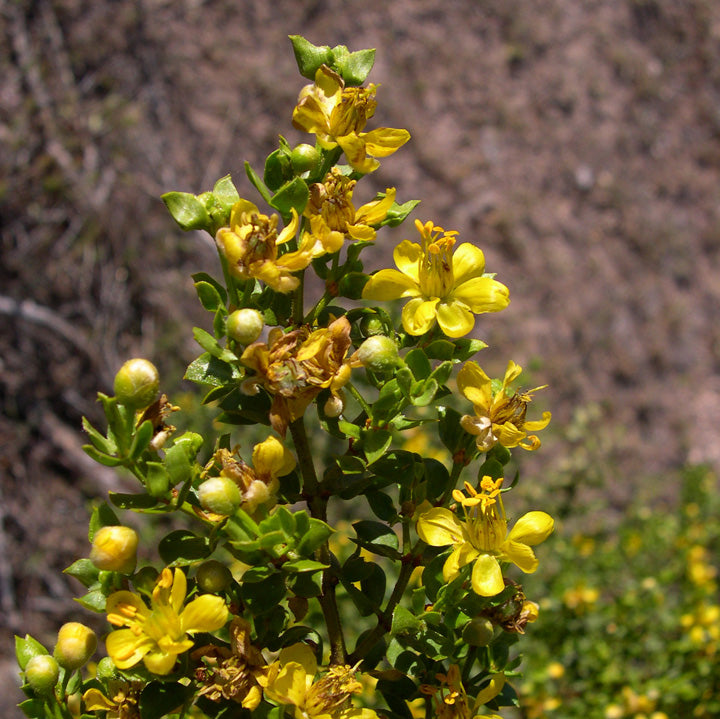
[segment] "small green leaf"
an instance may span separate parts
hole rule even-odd
[[[163,464],[159,462],[146,462],[146,476],[145,485],[149,494],[154,497],[158,498],[163,497],[167,494],[171,483],[169,473]]]
[[[113,455],[117,450],[117,449],[114,443],[105,437],[97,430],[93,426],[84,416],[82,419],[82,424],[84,431],[88,434],[93,445],[102,453],[109,455]]]
[[[218,387],[224,386],[240,378],[240,373],[236,366],[232,365],[213,356],[209,353],[204,353],[189,365],[183,378],[197,383],[210,385]]]
[[[99,573],[98,569],[89,558],[82,558],[77,560],[62,572],[79,580],[85,587],[89,587],[97,582]]]
[[[239,194],[231,178],[231,175],[226,175],[215,183],[212,193],[216,201],[225,212],[229,213],[234,205],[240,198]]]
[[[140,719],[160,719],[171,713],[177,708],[185,704],[195,692],[195,688],[193,684],[186,686],[177,682],[151,682],[142,691],[139,702]]]
[[[166,450],[163,462],[169,476],[171,486],[184,483],[190,478],[192,471],[192,466],[189,459],[187,450],[185,446],[176,442],[173,446]]]
[[[147,494],[121,493],[109,492],[109,498],[112,503],[120,509],[141,510],[151,508],[157,506],[157,499]]]
[[[422,629],[422,622],[410,611],[406,608],[402,606],[397,606],[393,612],[391,632],[394,635],[415,634]]]
[[[396,559],[400,559],[399,546],[399,541],[395,532],[390,527],[383,523],[367,520],[363,520],[353,523],[357,537],[354,541],[364,548],[378,555],[391,557]]]
[[[375,49],[365,49],[348,54],[338,62],[337,58],[334,64],[347,86],[359,86],[364,82],[371,70],[374,64],[375,54]]]
[[[407,366],[411,369],[415,379],[418,380],[423,380],[428,378],[431,374],[432,368],[428,359],[423,350],[416,348],[407,353],[404,359]]]
[[[102,590],[96,589],[74,600],[75,601],[85,608],[97,613],[104,613],[106,606],[106,595]]]
[[[291,573],[296,573],[317,572],[328,568],[328,565],[309,559],[298,559],[285,562],[282,566],[283,571]]]
[[[314,81],[316,73],[319,68],[322,64],[330,65],[332,57],[330,46],[316,46],[311,43],[300,35],[289,35],[292,44],[295,57],[300,74],[304,77]]]
[[[411,389],[410,398],[411,403],[415,406],[427,406],[433,399],[439,388],[437,381],[433,378],[430,378],[422,382],[415,383]]]
[[[397,226],[403,222],[419,203],[419,200],[410,200],[400,205],[396,203],[393,204],[381,224],[393,227]]]
[[[94,508],[90,519],[88,537],[89,541],[92,542],[97,531],[104,526],[119,526],[120,522],[117,516],[107,503],[104,502]]]
[[[15,635],[15,651],[18,664],[23,671],[24,671],[27,664],[33,657],[50,653],[44,646],[30,635],[26,634],[24,638]]]
[[[169,192],[162,195],[161,197],[171,215],[176,222],[184,231],[209,229],[211,223],[211,219],[204,204],[195,196],[189,193],[181,192]]]
[[[225,309],[225,304],[220,294],[215,286],[205,281],[194,282],[195,288],[199,299],[203,307],[207,310],[213,312],[220,308]]]
[[[461,338],[454,341],[455,347],[454,360],[465,361],[481,350],[487,347],[487,344],[481,340]]]
[[[122,459],[105,454],[99,451],[93,445],[83,445],[82,448],[85,453],[92,459],[100,464],[110,467],[118,466],[123,463]]]
[[[309,191],[307,183],[301,178],[297,177],[292,180],[284,184],[273,196],[268,204],[279,211],[284,216],[289,216],[293,207],[300,216],[308,203],[309,195]]]
[[[383,492],[377,491],[368,491],[365,496],[373,512],[381,521],[392,522],[397,519],[397,511],[395,503],[391,497]]]
[[[272,152],[266,159],[263,178],[265,185],[273,192],[279,189],[282,185],[293,177],[293,169],[291,159],[289,153],[281,148]]]
[[[370,428],[362,432],[363,446],[364,452],[369,464],[371,464],[383,456],[390,445],[392,440],[392,435],[389,431]]]
[[[299,540],[296,549],[297,553],[304,557],[312,557],[314,552],[330,537],[334,530],[324,522],[318,519],[310,518],[308,531],[303,534]]]
[[[183,566],[208,557],[212,551],[208,537],[200,537],[187,530],[175,530],[161,540],[158,547],[160,555],[166,565]]]
[[[438,339],[427,345],[424,349],[426,356],[431,359],[447,361],[453,359],[456,348],[454,344],[446,340]]]
[[[137,429],[134,435],[132,443],[129,450],[128,455],[131,460],[137,460],[148,447],[153,436],[154,430],[153,424],[151,420],[145,420]]]
[[[228,349],[221,347],[218,343],[217,339],[201,328],[193,327],[193,335],[197,343],[207,352],[221,361],[230,363],[238,361],[238,357]]]
[[[362,292],[370,277],[362,272],[350,272],[342,277],[338,285],[338,290],[339,296],[345,297],[351,299],[358,300],[362,298]]]

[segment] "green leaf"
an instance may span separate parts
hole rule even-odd
[[[265,185],[272,191],[278,190],[282,185],[293,177],[293,169],[291,159],[287,150],[281,148],[272,152],[266,159],[263,178]]]
[[[89,610],[98,613],[104,613],[106,606],[106,595],[102,590],[97,589],[92,591],[91,591],[81,597],[75,599],[80,605]]]
[[[176,682],[151,682],[142,690],[139,701],[140,719],[159,719],[171,713],[180,706],[186,703],[195,692],[195,687],[192,683],[186,686]]]
[[[453,359],[461,361],[465,361],[481,350],[487,347],[486,343],[480,340],[474,339],[461,338],[454,341],[455,349]]]
[[[189,531],[180,529],[172,532],[163,538],[160,542],[158,548],[161,557],[166,565],[181,566],[190,564],[197,560],[204,559],[210,555],[212,551],[208,537],[200,537]]]
[[[181,192],[169,192],[162,195],[161,198],[173,218],[176,222],[184,231],[209,229],[211,223],[211,219],[204,204],[195,196],[189,193]]]
[[[158,498],[164,497],[167,493],[170,487],[171,482],[169,473],[165,467],[161,462],[146,462],[146,474],[145,485],[148,492],[151,496]]]
[[[397,511],[395,503],[391,497],[383,492],[377,491],[368,491],[365,496],[374,514],[381,520],[387,522],[394,522],[397,518]]]
[[[123,462],[122,459],[105,454],[99,451],[93,445],[83,445],[82,448],[85,453],[92,459],[100,464],[110,467],[120,466]]]
[[[448,407],[438,407],[437,410],[439,418],[439,423],[438,428],[440,440],[453,456],[462,450],[470,457],[475,454],[475,442],[474,437],[465,431],[460,424],[461,417],[460,413],[453,409]]]
[[[362,299],[362,293],[363,289],[369,280],[369,276],[361,272],[350,272],[341,278],[338,284],[338,295],[344,297],[356,300]]]
[[[318,519],[310,518],[308,531],[304,533],[299,540],[296,549],[297,553],[304,557],[312,557],[314,553],[330,536],[334,530],[324,522]]]
[[[270,204],[271,193],[248,162],[245,162],[244,165],[247,177],[262,197],[266,203]]]
[[[276,573],[276,570],[271,566],[256,566],[246,570],[242,576],[242,583],[256,583],[264,581]]]
[[[154,432],[154,427],[151,420],[146,420],[136,429],[128,454],[129,459],[133,460],[137,460],[148,447],[153,436]]]
[[[362,85],[370,72],[374,64],[375,54],[375,49],[366,49],[350,53],[340,59],[335,59],[334,65],[337,70],[347,85],[352,86]]]
[[[309,191],[307,183],[301,178],[297,177],[286,183],[276,192],[268,203],[272,207],[276,209],[284,216],[289,216],[293,207],[300,216],[308,203],[309,196]]]
[[[18,664],[24,672],[27,664],[33,657],[48,654],[48,650],[38,641],[28,634],[23,638],[15,635],[15,652]]]
[[[430,378],[422,382],[415,383],[411,389],[410,398],[411,403],[415,406],[427,406],[434,398],[439,388],[437,381],[433,378]]]
[[[455,344],[446,340],[438,339],[427,345],[424,349],[426,356],[431,359],[447,361],[453,359],[456,348]]]
[[[392,435],[390,431],[370,428],[362,432],[363,446],[364,452],[369,464],[371,464],[382,457],[390,445],[392,440]]]
[[[89,558],[82,558],[77,560],[62,572],[77,579],[87,588],[96,583],[98,579],[99,571]]]
[[[191,275],[194,283],[204,282],[211,285],[217,292],[221,298],[223,306],[227,301],[227,291],[223,285],[209,274],[204,272],[198,272]]]
[[[260,582],[254,583],[242,583],[240,590],[241,597],[248,605],[251,612],[256,615],[262,615],[273,611],[278,604],[286,597],[287,590],[282,573],[274,573],[266,579]]]
[[[410,611],[406,608],[402,606],[397,606],[393,613],[391,631],[392,635],[415,634],[422,629],[422,622]]]
[[[115,443],[105,437],[97,430],[93,426],[84,416],[82,419],[82,425],[84,430],[89,436],[92,443],[97,450],[107,455],[113,455],[117,450]]]
[[[166,450],[163,462],[169,476],[171,486],[184,483],[189,479],[192,473],[192,466],[189,459],[187,449],[183,443],[178,444],[176,439],[175,445]]]
[[[206,352],[191,363],[188,367],[183,378],[197,383],[211,385],[218,387],[224,386],[240,378],[240,372],[236,366],[229,364]]]
[[[396,203],[393,204],[381,224],[394,227],[402,223],[420,202],[419,200],[410,200],[400,205]]]
[[[300,74],[304,77],[314,81],[316,73],[319,68],[322,64],[330,65],[332,58],[331,50],[329,46],[316,46],[311,43],[300,35],[290,35],[289,38],[292,44],[295,57]]]
[[[230,213],[234,205],[240,198],[239,194],[231,178],[231,175],[226,175],[215,183],[212,193],[217,203],[226,213]]]
[[[364,548],[378,555],[390,557],[396,559],[400,558],[398,537],[392,528],[383,523],[367,520],[362,520],[352,524],[357,536],[354,541]]]
[[[377,400],[372,404],[372,418],[374,423],[388,422],[399,412],[405,401],[397,381],[392,380],[384,385],[381,390]]]
[[[213,312],[220,308],[225,309],[225,303],[217,289],[214,285],[204,281],[199,281],[194,283],[195,288],[199,299],[203,307],[207,310]]]
[[[237,362],[238,358],[233,352],[219,345],[217,339],[201,328],[193,327],[193,335],[198,344],[211,355],[224,362]]]
[[[109,499],[114,505],[120,509],[141,510],[151,508],[157,506],[157,499],[145,493],[140,494],[130,493],[121,493],[109,492]]]
[[[426,355],[421,349],[417,348],[407,353],[404,359],[406,364],[411,370],[416,380],[423,380],[428,378],[431,374],[432,368]]]
[[[317,572],[328,568],[328,565],[309,559],[298,559],[285,562],[282,566],[283,571],[291,573],[296,573]]]
[[[375,611],[380,610],[385,597],[386,583],[386,577],[384,572],[380,566],[376,564],[371,564],[371,571],[368,577],[361,580],[360,585],[361,592],[369,601]]]
[[[89,524],[88,538],[91,544],[97,531],[104,526],[117,526],[121,524],[117,516],[107,503],[104,502],[94,508],[91,517]]]

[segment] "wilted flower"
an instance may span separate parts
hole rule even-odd
[[[336,252],[341,248],[346,235],[355,241],[373,241],[376,236],[375,226],[384,220],[395,199],[395,188],[388,188],[384,197],[363,205],[356,210],[352,200],[353,191],[356,181],[342,174],[337,168],[333,168],[326,176],[322,183],[315,183],[310,186],[310,198],[303,214],[310,219],[311,233],[322,247],[322,252]],[[315,253],[319,254],[316,246]]]
[[[361,365],[355,357],[345,357],[351,345],[349,321],[343,316],[333,321],[328,327],[312,331],[307,325],[284,334],[279,327],[271,331],[267,343],[257,342],[247,347],[240,360],[256,372],[256,376],[246,380],[243,386],[246,392],[257,391],[258,386],[264,387],[273,397],[270,413],[270,421],[274,430],[284,437],[289,423],[301,417],[312,400],[325,388],[341,399],[340,390],[349,380],[352,367]]]
[[[439,719],[502,719],[496,715],[478,715],[477,712],[480,707],[490,701],[501,692],[506,680],[504,673],[497,673],[492,675],[489,684],[477,696],[470,707],[470,700],[462,684],[459,668],[456,664],[451,664],[447,674],[437,673],[436,678],[440,684],[432,685],[425,684],[420,686],[420,693],[431,696],[435,707],[435,716]]]
[[[539,387],[523,392],[510,393],[509,386],[521,373],[522,368],[512,361],[509,362],[501,387],[494,390],[492,381],[475,361],[466,363],[458,373],[457,382],[459,390],[474,404],[475,416],[464,415],[460,423],[466,431],[476,436],[476,443],[481,452],[487,451],[497,443],[509,448],[519,446],[527,450],[537,450],[540,446],[540,440],[534,435],[528,436],[528,432],[538,431],[546,427],[551,419],[551,412],[544,412],[541,420],[526,421],[527,406],[532,400],[532,393],[544,387]]]
[[[366,133],[362,131],[368,119],[372,117],[376,109],[375,93],[376,85],[371,84],[366,87],[345,87],[343,78],[323,64],[317,71],[314,84],[305,86],[300,92],[297,105],[293,112],[293,125],[298,129],[315,134],[321,147],[327,150],[341,146],[351,167],[362,174],[376,170],[380,163],[374,158],[390,156],[411,137],[407,130],[381,127]]]
[[[369,709],[353,708],[350,703],[350,696],[363,690],[362,684],[356,679],[355,670],[347,665],[331,666],[325,674],[315,681],[318,668],[313,651],[305,644],[294,644],[282,650],[277,661],[272,664],[264,681],[264,693],[266,698],[280,705],[293,706],[295,719],[377,719],[375,712]]]
[[[287,293],[297,288],[299,281],[292,273],[306,268],[311,263],[314,240],[309,234],[305,233],[298,250],[289,252],[279,256],[278,247],[294,238],[298,227],[299,219],[296,211],[292,209],[292,221],[277,235],[278,215],[268,216],[260,213],[257,207],[248,200],[240,199],[232,208],[229,227],[220,228],[217,233],[216,240],[219,250],[225,257],[232,275],[242,280],[257,278],[278,292]]]
[[[144,686],[142,682],[127,682],[120,680],[111,680],[108,685],[108,697],[96,688],[89,689],[82,695],[86,710],[91,712],[100,711],[107,712],[106,719],[140,719],[139,703],[140,693]]]
[[[457,338],[468,334],[474,327],[474,314],[500,311],[509,305],[509,293],[507,287],[491,277],[484,275],[485,265],[483,251],[469,243],[460,244],[453,253],[457,232],[447,232],[430,222],[423,224],[416,219],[415,225],[421,236],[421,245],[404,239],[394,250],[394,260],[398,269],[384,269],[373,275],[363,289],[363,299],[384,301],[410,297],[402,312],[402,324],[407,333],[416,336],[426,333],[437,323],[447,336]]]
[[[203,685],[198,694],[214,701],[229,699],[252,711],[258,707],[262,697],[261,683],[269,670],[261,651],[251,643],[250,636],[250,625],[245,619],[235,618],[230,625],[230,648],[209,645],[201,648],[192,654],[193,658],[202,660],[203,665],[196,670],[195,676]]]
[[[129,669],[142,659],[149,672],[161,675],[170,674],[178,656],[192,647],[194,642],[187,635],[197,632],[211,632],[221,628],[227,622],[228,612],[223,598],[205,594],[184,605],[187,592],[187,581],[183,570],[164,568],[152,592],[151,607],[147,607],[140,596],[125,590],[115,592],[108,597],[106,607],[109,623],[125,628],[111,632],[105,641],[108,654],[119,669]]]
[[[471,582],[473,590],[481,596],[495,596],[505,588],[500,562],[510,561],[528,574],[537,570],[538,562],[531,547],[545,540],[553,530],[554,521],[547,513],[539,511],[529,512],[519,519],[508,534],[507,522],[500,494],[502,478],[495,481],[486,475],[481,482],[481,492],[477,492],[466,482],[465,487],[469,497],[458,490],[453,490],[453,497],[463,508],[464,520],[459,518],[449,509],[438,507],[422,514],[418,520],[417,531],[421,539],[430,545],[440,547],[454,544],[454,549],[444,564],[443,575],[445,581],[449,582],[456,578],[463,567],[473,563]]]

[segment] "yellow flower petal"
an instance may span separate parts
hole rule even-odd
[[[497,312],[506,308],[510,301],[508,288],[500,282],[488,277],[477,277],[468,280],[456,286],[452,293],[453,297],[466,304],[473,313]]]
[[[393,253],[393,258],[396,265],[401,272],[409,277],[419,286],[419,264],[423,257],[423,251],[420,245],[406,240],[404,240],[397,245]]]
[[[307,674],[302,665],[296,662],[289,662],[282,667],[278,674],[274,679],[265,689],[265,695],[272,700],[282,704],[289,704],[299,707],[303,706],[308,687]]]
[[[365,144],[367,153],[374,157],[386,157],[392,154],[410,139],[410,134],[407,130],[381,127],[366,133],[360,133],[360,137]]]
[[[473,547],[468,542],[457,545],[444,564],[443,569],[443,577],[445,582],[450,582],[458,576],[460,569],[473,561],[480,552]]]
[[[480,706],[486,704],[500,694],[506,682],[506,677],[503,671],[492,675],[489,685],[478,693],[475,702],[475,708]]]
[[[194,632],[201,631],[210,632],[220,629],[226,622],[228,618],[228,611],[224,600],[220,597],[208,594],[204,594],[187,604],[180,617],[183,632]]]
[[[182,608],[187,592],[187,580],[185,574],[180,568],[176,568],[175,570],[171,588],[169,604],[175,613],[179,614]],[[163,573],[170,570],[165,569]]]
[[[252,457],[253,466],[258,473],[263,475],[278,476],[283,476],[291,472],[296,467],[296,462],[293,455],[279,440],[274,437],[269,437],[254,447]]]
[[[241,215],[246,214],[258,213],[259,211],[255,204],[245,199],[239,199],[232,207],[230,219],[230,227],[233,228],[242,224]]]
[[[471,583],[474,591],[481,596],[494,596],[500,593],[504,588],[504,583],[501,568],[496,558],[489,554],[481,554],[475,561],[472,572]]]
[[[417,526],[417,531],[420,538],[429,545],[439,547],[457,543],[463,541],[463,531],[461,522],[454,513],[445,508],[438,507],[430,510],[420,516]]]
[[[154,641],[145,635],[138,635],[131,629],[122,629],[111,632],[106,639],[106,649],[108,654],[116,666],[120,669],[126,669],[135,665],[151,650],[154,645]]]
[[[551,419],[551,414],[549,411],[543,412],[542,420],[525,421],[523,425],[524,430],[531,431],[538,431],[545,428],[549,423]]]
[[[416,283],[409,277],[401,272],[391,269],[385,269],[378,272],[371,277],[364,287],[362,295],[363,299],[379,301],[384,301],[398,299],[404,297],[418,297],[420,293]]]
[[[526,544],[516,541],[511,541],[508,539],[503,544],[501,548],[504,557],[505,557],[521,569],[524,573],[532,573],[536,571],[539,563],[531,547]]]
[[[131,592],[125,590],[121,590],[110,595],[107,600],[106,605],[106,610],[108,617],[108,621],[115,626],[123,626],[136,621],[136,617],[149,617],[150,611],[139,596]]]
[[[462,243],[456,249],[452,257],[453,275],[456,286],[460,285],[470,279],[482,276],[485,268],[484,254],[481,249],[469,243]]]
[[[350,166],[355,170],[366,175],[379,167],[380,163],[368,156],[365,143],[357,134],[352,134],[336,138],[337,143],[343,150]]]
[[[457,380],[457,385],[462,394],[474,404],[487,411],[492,401],[492,397],[491,380],[475,361],[471,361],[465,363],[458,373]]]
[[[376,224],[384,220],[395,200],[396,192],[395,188],[387,188],[384,198],[370,202],[362,206],[356,211],[355,220],[355,224],[372,225]]]
[[[353,240],[360,241],[374,241],[376,237],[376,231],[370,226],[362,224],[356,224],[348,226],[347,230],[348,233]]]
[[[473,313],[462,303],[453,301],[449,303],[440,302],[437,307],[437,321],[444,334],[452,338],[457,338],[462,337],[469,333],[474,327],[475,321]]]
[[[317,671],[317,663],[314,652],[307,644],[297,643],[284,648],[280,653],[278,659],[283,666],[290,662],[295,662],[301,665],[306,674],[313,678]]]
[[[83,693],[83,700],[87,711],[109,711],[117,708],[117,704],[113,702],[106,697],[96,688],[92,688]]]
[[[294,238],[296,234],[299,221],[298,213],[293,206],[291,209],[291,221],[283,229],[277,238],[276,245],[280,245]]]
[[[148,670],[153,673],[159,675],[166,675],[171,672],[177,659],[177,654],[168,654],[157,652],[149,653],[143,658],[143,662]]]
[[[436,320],[436,308],[440,299],[425,300],[423,297],[412,299],[403,307],[401,318],[404,329],[410,334],[414,336],[418,336],[426,333],[431,329]]]
[[[544,541],[554,531],[554,520],[550,515],[542,511],[531,511],[524,515],[516,522],[508,536],[508,541],[515,541],[532,546],[536,545]]]

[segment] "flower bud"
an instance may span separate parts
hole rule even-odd
[[[44,694],[49,692],[56,686],[59,676],[59,667],[58,662],[51,656],[46,654],[35,656],[29,660],[25,668],[25,679],[32,689],[40,694]]]
[[[201,504],[204,509],[213,513],[221,515],[232,515],[240,505],[242,501],[242,495],[236,483],[227,477],[220,476],[208,479],[199,486],[198,491],[198,497]]]
[[[324,414],[328,417],[335,418],[340,416],[344,409],[344,402],[342,397],[338,395],[331,395],[323,407]]]
[[[290,157],[293,169],[297,174],[301,174],[305,172],[311,172],[317,168],[320,160],[320,154],[314,146],[304,143],[296,146],[292,151]]]
[[[363,337],[368,337],[381,334],[385,331],[385,326],[381,319],[376,315],[366,315],[360,320],[359,327],[360,331]]]
[[[357,357],[366,368],[376,373],[382,373],[389,372],[399,364],[400,360],[396,344],[391,338],[384,335],[374,335],[365,340],[359,348],[357,352]]]
[[[494,635],[494,625],[489,619],[482,617],[478,617],[473,619],[465,625],[462,634],[462,639],[468,644],[472,646],[488,646],[492,640]]]
[[[157,368],[147,360],[139,358],[135,358],[124,363],[116,375],[114,382],[114,392],[119,403],[135,410],[144,409],[154,402],[159,392],[159,374]]]
[[[243,345],[248,345],[256,341],[260,335],[264,326],[264,319],[261,313],[254,309],[248,308],[244,308],[235,311],[230,314],[227,320],[226,329],[228,337]]]
[[[79,668],[85,664],[96,650],[97,644],[96,636],[92,629],[78,622],[70,622],[63,625],[58,632],[58,637],[54,652],[54,656],[60,666],[67,670],[71,671]]]
[[[134,571],[137,560],[138,535],[132,528],[124,526],[106,526],[101,528],[95,533],[90,554],[90,560],[98,569],[119,572],[123,574],[129,574]]]
[[[196,581],[201,591],[207,593],[218,594],[224,591],[229,587],[232,580],[232,574],[226,565],[216,560],[208,560],[199,566],[196,575]]]
[[[103,657],[98,663],[96,669],[96,678],[100,680],[107,680],[116,679],[118,676],[118,671],[113,661],[110,657]]]

